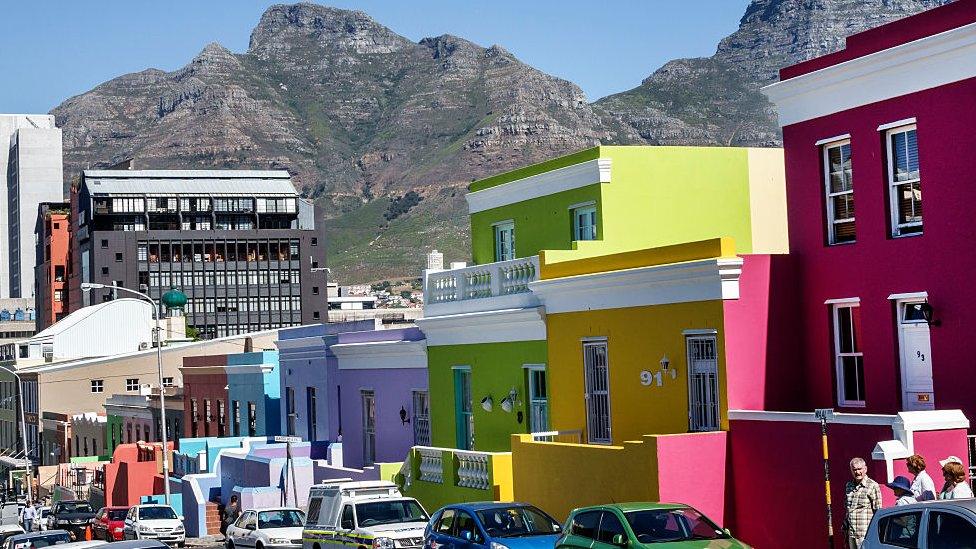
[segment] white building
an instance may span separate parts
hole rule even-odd
[[[30,115],[0,114],[0,178],[5,184],[0,190],[0,298],[19,297],[33,297],[35,258],[34,231],[39,202],[60,202],[64,200],[62,148],[62,131],[55,126],[54,115]]]

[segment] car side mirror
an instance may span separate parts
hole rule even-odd
[[[724,528],[723,531],[726,535],[731,536],[732,536],[731,532],[729,528]]]
[[[622,534],[615,534],[611,541],[612,544],[619,547],[625,547],[629,545],[627,538]]]
[[[252,523],[249,523],[245,525],[245,528],[248,530],[256,530],[256,525]]]
[[[184,515],[179,515],[178,518],[181,522],[185,521],[185,519]]]

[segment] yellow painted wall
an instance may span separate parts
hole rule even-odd
[[[705,240],[611,254],[582,257],[573,250],[543,250],[540,254],[540,279],[548,279],[667,264],[715,258],[730,258],[736,256],[734,241],[730,236]]]
[[[684,330],[717,329],[720,406],[722,428],[727,430],[727,407],[723,331],[723,305],[721,300],[552,314],[547,317],[550,399],[550,420],[553,430],[583,429],[585,442],[586,413],[585,408],[582,339],[588,337],[606,337],[608,344],[608,361],[610,392],[611,437],[614,445],[630,440],[639,440],[642,435],[652,433],[680,433],[688,431],[688,385]],[[677,370],[677,377],[663,376],[663,387],[641,385],[640,371],[658,372],[660,368],[659,360],[666,354],[670,360],[670,368]]]
[[[510,452],[489,453],[490,487],[483,489],[459,486],[458,468],[459,464],[454,454],[455,450],[446,448],[441,449],[443,482],[437,483],[420,480],[420,457],[414,447],[410,454],[412,482],[409,486],[404,486],[402,476],[396,479],[405,495],[417,499],[430,514],[448,504],[465,502],[486,501],[513,501],[513,490],[512,456]]]

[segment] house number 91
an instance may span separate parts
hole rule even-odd
[[[642,371],[640,374],[641,385],[648,386],[655,385],[659,387],[663,386],[664,372],[660,371],[653,373],[649,371]],[[674,370],[670,370],[671,378],[676,380],[677,376],[677,372]]]

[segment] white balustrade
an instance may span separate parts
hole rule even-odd
[[[427,448],[417,447],[416,452],[419,457],[419,481],[443,484],[442,450],[434,448]]]
[[[456,451],[455,454],[458,460],[458,479],[457,486],[483,490],[487,490],[491,487],[490,474],[490,454],[481,452]]]
[[[529,292],[528,283],[539,279],[539,261],[538,256],[517,259],[444,271],[428,272],[425,287],[425,295],[426,303],[431,304],[445,303]]]

